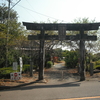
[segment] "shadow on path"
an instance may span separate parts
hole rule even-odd
[[[71,83],[58,84],[53,84],[55,85],[51,84],[47,85],[48,84],[39,85],[41,84],[37,85],[36,84],[29,86],[31,85],[23,86],[25,87],[12,88],[8,90],[3,90],[6,91],[10,91],[21,90],[25,90],[38,89],[45,88],[43,89],[48,88],[48,89],[51,88],[59,88],[66,87],[64,88],[69,87],[76,87],[80,86],[80,83],[78,82],[69,82]]]
[[[25,90],[34,89],[47,88],[55,88],[68,87],[73,87],[80,86],[80,83],[75,82],[72,82],[68,83],[61,84],[49,85],[41,85],[29,86],[21,88],[21,90]]]

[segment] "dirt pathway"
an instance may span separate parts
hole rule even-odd
[[[64,81],[68,82],[77,81],[79,80],[79,75],[78,75],[76,70],[74,69],[70,69],[68,70],[64,65],[64,63],[59,63],[55,65],[51,68],[46,70],[45,71],[44,76],[45,74],[45,79],[49,81],[49,82],[53,81],[54,82],[66,82]]]

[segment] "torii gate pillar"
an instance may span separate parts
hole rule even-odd
[[[80,81],[84,81],[85,79],[85,73],[84,66],[85,68],[84,64],[85,60],[84,54],[85,56],[85,43],[84,45],[85,42],[82,38],[84,34],[84,30],[81,30],[80,33],[80,41],[79,45],[80,53]]]
[[[40,44],[39,58],[39,72],[38,76],[39,74],[38,78],[39,80],[43,80],[44,78],[44,73],[45,59],[45,52],[44,41],[45,43],[44,37],[45,33],[44,35],[44,30],[42,26],[41,34],[39,35],[41,35]]]

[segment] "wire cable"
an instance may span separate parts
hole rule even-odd
[[[43,16],[53,19],[60,21],[66,22],[68,21],[66,21],[52,17],[38,12],[31,9],[30,9],[18,4],[18,6],[19,6],[30,11]]]
[[[10,10],[20,2],[22,0],[19,0],[15,5],[10,8]]]
[[[34,10],[33,6],[28,2],[28,0],[25,1],[29,4],[29,7],[30,5],[33,10]],[[33,18],[34,18],[32,14],[30,14]],[[41,19],[39,15],[38,17]]]

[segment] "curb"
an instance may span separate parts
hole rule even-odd
[[[28,83],[21,84],[16,86],[0,86],[0,92],[2,90],[11,89],[24,86],[36,83],[48,83],[44,80],[36,80],[36,81]]]

